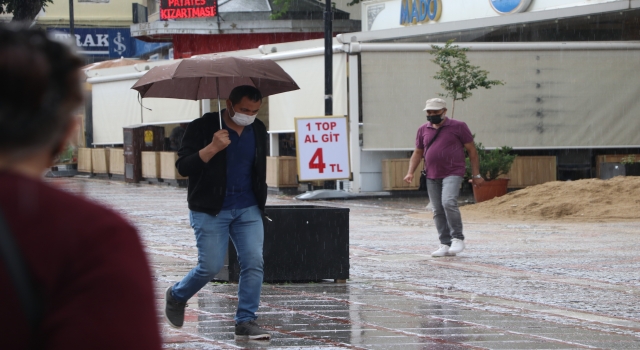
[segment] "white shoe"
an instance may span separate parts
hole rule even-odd
[[[459,239],[453,238],[452,241],[451,246],[448,251],[450,253],[456,254],[461,252],[465,249],[465,245],[464,241]]]
[[[450,252],[450,247],[446,245],[442,244],[441,244],[438,250],[437,250],[431,253],[432,257],[438,257],[451,256],[455,256],[455,254]]]

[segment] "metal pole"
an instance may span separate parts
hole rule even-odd
[[[145,123],[144,122],[143,117],[143,106],[141,102],[141,95],[139,92],[139,100],[140,106],[141,120],[141,124]]]
[[[221,21],[220,17],[219,8],[218,9],[219,2],[216,0],[215,3],[216,12],[217,22],[218,30],[218,34],[220,34],[221,26]]]
[[[333,16],[331,0],[326,0],[326,8],[324,14],[325,34],[324,32],[325,46],[325,115],[333,115],[332,88],[332,22]]]
[[[222,130],[222,115],[220,99],[219,79],[218,77],[217,77],[216,76],[216,81],[217,99],[218,108],[219,120],[220,130]]]
[[[324,14],[325,34],[324,32],[325,46],[325,115],[329,116],[333,114],[333,106],[332,93],[333,89],[332,74],[332,25],[333,16],[331,0],[326,0],[326,6]],[[328,188],[337,189],[337,181],[332,180],[324,182],[324,189]]]
[[[74,15],[73,0],[69,0],[69,6],[70,26],[70,34],[72,39],[75,44],[76,41],[75,37],[74,24]]]

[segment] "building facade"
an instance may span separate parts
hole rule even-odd
[[[362,130],[361,189],[379,189],[381,174],[380,159],[405,157],[412,150],[416,128],[425,122],[421,107],[425,99],[445,92],[433,77],[438,67],[431,60],[431,45],[453,40],[461,46],[469,48],[468,56],[471,63],[489,71],[490,78],[503,80],[506,84],[487,90],[476,90],[470,99],[456,104],[455,118],[465,121],[476,135],[476,140],[491,148],[507,145],[513,147],[518,155],[552,155],[557,157],[558,180],[597,177],[598,156],[608,154],[640,154],[640,138],[635,131],[639,126],[640,106],[637,101],[639,71],[640,2],[625,0],[580,1],[576,0],[541,0],[458,2],[436,1],[374,1],[363,2],[363,32],[338,35],[349,54],[350,63],[358,66],[360,77],[358,101],[350,93],[350,105],[357,103]],[[395,123],[390,115],[403,115],[403,123]]]
[[[370,7],[382,4],[374,1],[363,3],[363,30],[338,34],[333,47],[334,115],[348,115],[351,169],[354,175],[347,186],[352,192],[375,192],[383,190],[383,160],[388,159],[407,159],[413,151],[417,128],[426,122],[423,108],[425,100],[444,92],[434,76],[438,68],[432,61],[431,46],[455,39],[456,44],[471,50],[467,53],[471,63],[489,71],[490,78],[505,81],[505,85],[486,90],[475,90],[468,100],[456,103],[454,118],[466,122],[486,148],[510,146],[521,156],[555,156],[557,160],[557,180],[597,177],[598,157],[610,154],[640,154],[640,102],[638,98],[640,63],[640,0],[585,1],[556,1],[538,0],[474,2],[463,8],[449,1],[423,1],[410,3],[399,1],[384,2],[384,8],[371,12]],[[267,119],[271,137],[272,156],[279,156],[280,139],[290,139],[296,117],[324,115],[323,57],[324,49],[322,39],[285,43],[263,43],[248,50],[226,53],[275,60],[299,83],[300,90],[269,97]],[[209,107],[206,100],[201,106],[200,113]],[[185,20],[180,26],[194,25]],[[217,22],[209,21],[212,28]],[[225,25],[236,23],[228,20]]]
[[[152,56],[160,58],[167,56],[171,47],[170,43],[160,44],[154,43],[150,44],[132,37],[130,27],[134,20],[134,14],[139,8],[141,1],[129,0],[73,0],[73,8],[75,43],[80,53],[84,55],[87,63],[96,62],[123,57],[128,58],[132,57],[146,59]],[[54,1],[42,9],[34,21],[34,25],[43,28],[57,37],[70,37],[70,12],[69,1]],[[144,14],[140,14],[139,18],[144,18]]]
[[[133,37],[149,42],[172,42],[174,50],[174,58],[187,58],[194,55],[252,49],[260,45],[316,39],[324,37],[324,23],[323,19],[324,3],[313,0],[293,0],[286,6],[271,0],[234,0],[216,2],[212,0],[204,1],[200,4],[190,2],[186,5],[165,0],[148,0],[149,21],[145,23],[133,24],[131,28]],[[352,13],[336,8],[333,13],[333,34],[360,30],[360,19],[351,19]],[[348,7],[350,11],[358,15],[354,8]]]

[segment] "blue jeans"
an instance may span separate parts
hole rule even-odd
[[[458,206],[457,200],[463,179],[461,176],[449,176],[442,179],[427,179],[427,187],[429,198],[433,207],[435,225],[439,234],[440,243],[446,245],[450,246],[452,238],[464,240],[462,218]]]
[[[195,233],[198,256],[198,264],[179,282],[173,286],[172,293],[173,297],[179,301],[185,302],[194,295],[204,286],[213,279],[223,266],[228,247],[229,237],[235,246],[240,266],[240,272],[238,288],[238,306],[235,318],[236,323],[246,322],[258,318],[255,314],[258,309],[263,279],[263,255],[264,227],[260,211],[256,205],[242,209],[223,210],[216,216],[200,212],[190,211],[190,221]]]

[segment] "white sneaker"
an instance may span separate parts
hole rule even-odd
[[[438,257],[451,256],[455,256],[455,254],[454,253],[450,253],[450,247],[446,245],[442,244],[441,244],[438,250],[437,250],[431,253],[432,257]]]
[[[465,249],[465,245],[464,241],[459,239],[453,238],[452,241],[451,246],[448,251],[450,253],[456,254],[461,252]]]

